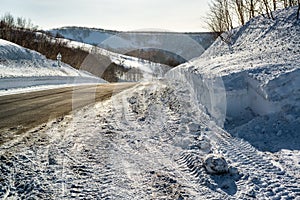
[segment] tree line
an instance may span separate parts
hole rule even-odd
[[[49,33],[42,30],[38,30],[38,26],[34,25],[31,20],[20,17],[15,18],[15,17],[8,13],[1,17],[0,18],[0,38],[17,44],[21,46],[38,52],[44,55],[49,59],[56,60],[57,53],[61,53],[62,57],[62,62],[66,63],[77,69],[83,69],[89,72],[110,82],[117,82],[118,78],[117,73],[123,73],[129,70],[110,62],[110,59],[106,56],[102,55],[92,54],[89,57],[88,62],[84,62],[89,54],[87,50],[79,47],[75,48],[72,48],[68,46],[67,42],[60,40],[64,37],[58,34],[54,37]],[[82,66],[83,63],[86,66]]]
[[[270,19],[274,19],[273,11],[280,9],[298,5],[297,18],[299,20],[300,0],[212,0],[206,22],[210,30],[218,34],[218,36],[227,31],[233,29],[234,24],[244,25],[248,21],[252,18],[259,15],[263,15]]]
[[[80,48],[72,48],[68,47],[66,42],[53,37],[50,33],[42,30],[38,30],[38,26],[34,25],[30,19],[26,19],[22,17],[15,17],[8,13],[0,17],[0,38],[17,44],[23,47],[37,51],[44,55],[49,59],[55,60],[57,55],[59,52],[63,55],[62,60],[63,62],[67,63],[75,68],[80,68],[81,64],[88,54],[89,53]],[[62,38],[62,36],[57,35],[57,37]]]

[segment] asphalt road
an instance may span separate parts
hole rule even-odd
[[[135,85],[135,83],[114,83],[112,84],[104,84],[80,86],[69,87],[32,92],[12,95],[0,96],[0,144],[13,138],[37,126],[64,115],[70,113],[70,111],[80,108],[93,103],[99,101],[109,98],[114,94],[122,91]]]

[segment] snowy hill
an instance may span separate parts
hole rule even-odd
[[[108,30],[92,28],[82,27],[63,27],[60,28],[49,30],[54,36],[58,34],[65,38],[93,45],[99,45],[111,37],[118,35],[125,35],[130,36],[132,41],[135,40],[132,38],[142,37],[146,37],[149,39],[166,35],[185,35],[190,37],[194,40],[200,44],[206,49],[213,43],[214,39],[214,34],[206,32],[192,33],[188,33],[166,32],[149,32],[145,31],[137,32],[124,32]],[[111,48],[118,48],[115,46],[111,46]]]
[[[75,41],[71,41],[67,39],[60,39],[61,41],[66,43],[68,47],[73,48],[80,48],[84,50],[89,53],[89,54],[83,62],[81,66],[81,69],[102,77],[106,80],[111,80],[112,82],[133,81],[150,80],[154,78],[159,78],[163,77],[165,73],[171,69],[169,66],[163,64],[157,63],[131,56],[124,55],[109,51],[105,49],[88,44]]]
[[[15,44],[1,39],[0,42],[0,77],[4,77],[37,76],[88,76],[87,74],[74,69],[68,65],[61,63],[61,67],[59,67],[57,61],[46,59],[46,57],[37,52],[27,49]]]
[[[185,80],[193,87],[195,93],[195,97],[199,102],[211,115],[221,127],[225,122],[225,128],[232,134],[246,139],[257,147],[262,150],[277,151],[284,148],[295,149],[300,149],[299,143],[300,139],[298,132],[300,121],[300,65],[299,61],[300,53],[300,21],[296,19],[296,7],[285,10],[274,12],[275,19],[273,20],[260,16],[251,20],[244,26],[236,29],[229,33],[225,33],[224,38],[231,34],[230,40],[226,43],[219,38],[203,55],[170,71],[167,76],[174,78]]]
[[[1,85],[0,89],[7,89],[21,87],[26,87],[39,85],[56,84],[69,84],[76,83],[105,82],[105,81],[85,71],[79,71],[64,63],[62,63],[59,67],[57,61],[46,59],[46,57],[37,52],[27,49],[13,43],[0,39],[0,77]]]
[[[64,38],[93,45],[97,45],[104,41],[105,40],[119,33],[117,31],[113,31],[101,29],[97,29],[82,27],[61,27],[63,28],[59,28],[50,30],[50,31],[54,36],[59,35],[63,36]]]
[[[120,53],[124,54],[129,53],[133,50],[141,49],[141,47],[149,52],[145,55],[135,54],[136,57],[144,58],[149,58],[155,51],[152,51],[151,48],[156,48],[156,51],[161,51],[162,57],[166,56],[166,49],[161,48],[161,46],[156,46],[159,44],[164,44],[164,46],[169,45],[163,43],[177,43],[184,37],[188,38],[194,42],[198,45],[202,47],[202,51],[189,52],[193,55],[189,55],[187,59],[195,58],[199,56],[213,43],[215,39],[213,33],[187,33],[165,32],[122,32],[112,31],[100,29],[96,29],[80,27],[62,27],[64,28],[54,29],[49,31],[54,35],[60,35],[68,39],[85,43],[98,46],[114,52]],[[181,52],[185,44],[176,45],[176,49],[173,48],[170,52],[174,53]],[[154,62],[160,62],[164,58],[156,58],[161,54],[155,53],[159,55],[155,57]],[[183,62],[174,55],[172,59],[181,63]]]

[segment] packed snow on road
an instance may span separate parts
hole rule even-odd
[[[70,114],[37,127],[0,146],[0,167],[1,171],[0,186],[0,197],[6,199],[28,198],[39,199],[94,199],[297,199],[300,195],[300,138],[299,134],[300,114],[300,84],[299,63],[300,31],[299,20],[295,21],[297,7],[275,12],[275,20],[257,17],[232,32],[231,40],[226,43],[219,39],[201,56],[172,69],[159,79],[141,82],[134,87],[114,95],[109,99],[74,111]]]

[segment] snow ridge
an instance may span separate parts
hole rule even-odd
[[[216,108],[222,108],[221,113],[226,110],[225,116],[227,120],[233,120],[243,118],[247,121],[258,115],[262,116],[277,113],[286,114],[292,112],[295,118],[300,107],[299,100],[300,66],[298,61],[300,53],[300,24],[296,17],[297,6],[283,10],[274,12],[275,19],[273,20],[260,16],[251,20],[244,26],[225,34],[230,34],[231,38],[227,44],[219,38],[205,53],[198,58],[172,69],[167,75],[174,78],[183,79],[174,74],[186,74],[181,76],[191,77],[192,76],[213,77],[217,80],[222,80],[226,97],[226,106],[223,105],[223,101],[217,102],[213,101],[209,103],[198,96],[198,100],[206,107],[212,116],[216,115],[215,110],[210,108],[212,102]],[[191,82],[197,82],[201,85],[199,80],[184,78],[193,85],[198,85]],[[218,92],[205,94],[205,96],[219,95]],[[197,91],[196,86],[193,90]],[[207,86],[207,90],[211,89]]]

